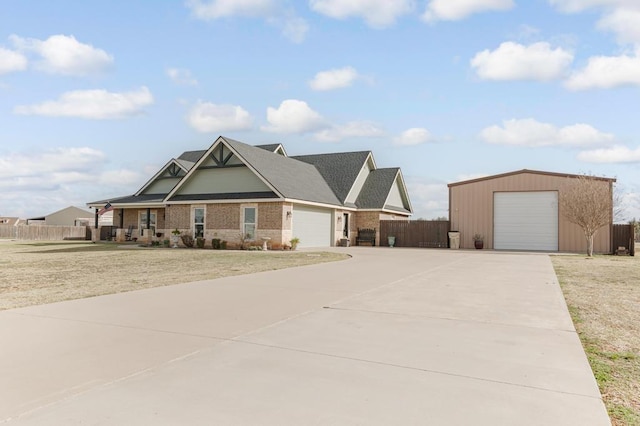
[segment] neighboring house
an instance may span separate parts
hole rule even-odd
[[[27,220],[16,217],[0,217],[0,225],[6,225],[15,226],[23,224],[25,224]]]
[[[27,219],[27,225],[50,225],[73,226],[86,226],[94,224],[94,217],[93,212],[89,211],[89,210],[73,206],[70,206],[44,216],[31,218]]]
[[[576,175],[527,170],[517,171],[449,184],[449,212],[452,230],[460,231],[460,248],[474,248],[473,235],[478,234],[484,235],[484,248],[497,249],[577,252],[587,250],[584,234],[581,228],[567,221],[559,204],[560,194],[575,182]],[[599,229],[594,240],[594,253],[611,253],[611,234],[613,215],[613,210],[610,224]],[[616,179],[592,177],[608,189],[609,196],[613,199],[613,184]]]
[[[119,228],[118,236],[121,240],[123,231],[133,227],[133,239],[160,234],[167,238],[174,229],[210,240],[216,238],[228,241],[230,246],[238,245],[244,239],[258,243],[267,238],[274,248],[286,245],[294,237],[299,238],[301,247],[324,247],[338,245],[344,238],[354,243],[358,228],[379,228],[380,219],[409,219],[412,209],[402,174],[399,168],[378,168],[370,151],[297,156],[289,157],[281,144],[253,146],[220,136],[207,150],[186,152],[165,164],[145,185],[132,195],[87,203],[90,207],[101,209],[108,203],[114,208],[113,225]]]

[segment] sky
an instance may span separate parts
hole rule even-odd
[[[3,0],[0,6],[0,216],[37,217],[70,206],[134,193],[162,166],[185,151],[206,149],[221,135],[253,145],[281,142],[289,155],[372,150],[377,167],[401,167],[416,218],[448,217],[448,183],[523,169],[614,177],[623,209],[618,221],[640,218],[640,2],[636,0],[308,0],[69,1]]]

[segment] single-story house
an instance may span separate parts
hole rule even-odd
[[[26,219],[22,219],[18,217],[8,217],[0,216],[0,225],[4,225],[15,226],[20,225],[24,223],[26,223]]]
[[[289,156],[281,144],[252,146],[220,135],[207,150],[183,152],[179,157],[171,159],[134,194],[87,203],[97,211],[108,205],[114,212],[113,225],[118,228],[117,238],[121,239],[132,228],[132,238],[170,237],[173,230],[210,240],[215,238],[227,241],[230,248],[246,239],[258,244],[267,239],[274,249],[288,244],[292,238],[299,238],[299,247],[325,247],[343,244],[346,240],[354,243],[358,228],[379,228],[380,219],[407,219],[412,213],[412,207],[400,168],[377,168],[372,152],[368,151]]]
[[[473,236],[480,233],[484,238],[484,248],[494,249],[581,252],[586,249],[585,237],[581,228],[570,222],[564,217],[560,203],[560,194],[577,181],[578,175],[528,170],[527,169],[449,184],[449,216],[452,230],[460,232],[460,248],[474,248]],[[599,229],[594,240],[594,253],[611,253],[613,214],[612,210],[610,224]],[[608,189],[608,195],[613,201],[613,184],[616,180],[609,178],[590,177]]]
[[[32,225],[77,226],[87,226],[93,223],[93,215],[92,211],[83,208],[72,206],[70,206],[43,216],[35,217],[27,219],[27,224]]]

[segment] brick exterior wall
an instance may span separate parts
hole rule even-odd
[[[257,220],[259,229],[270,230],[282,230],[285,220],[283,212],[283,203],[260,203],[258,206],[258,220]]]
[[[205,229],[229,229],[240,230],[241,211],[240,204],[235,203],[233,204],[211,204],[207,205],[206,216],[206,220]]]
[[[205,218],[205,231],[204,235],[206,247],[211,247],[211,240],[215,238],[227,241],[228,248],[239,248],[241,244],[242,228],[242,207],[257,207],[257,219],[256,240],[248,243],[252,245],[262,245],[262,238],[270,238],[268,245],[274,249],[278,249],[291,239],[291,220],[286,218],[286,209],[291,210],[291,203],[217,203],[203,205],[206,209]],[[166,208],[165,235],[170,236],[172,230],[177,229],[184,233],[192,233],[191,215],[193,206],[200,206],[204,204],[194,204],[192,205],[172,205]],[[133,215],[137,224],[137,216]],[[183,245],[180,240],[179,245]]]
[[[357,235],[357,228],[376,228],[376,246],[379,246],[380,226],[380,212],[372,211],[366,211],[364,212],[357,212],[351,217],[355,216],[355,221],[354,219],[356,229],[354,230],[351,243],[355,245],[355,239]]]
[[[182,231],[186,231],[190,230],[191,210],[191,205],[171,205],[166,208],[165,219],[165,225],[169,232],[175,229],[178,229]]]

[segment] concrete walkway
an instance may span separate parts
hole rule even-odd
[[[0,312],[0,423],[39,425],[76,424],[109,425],[175,424],[206,425],[377,425],[606,425],[610,423],[547,255],[422,249],[354,248],[335,249],[353,254],[348,261],[200,282]]]

